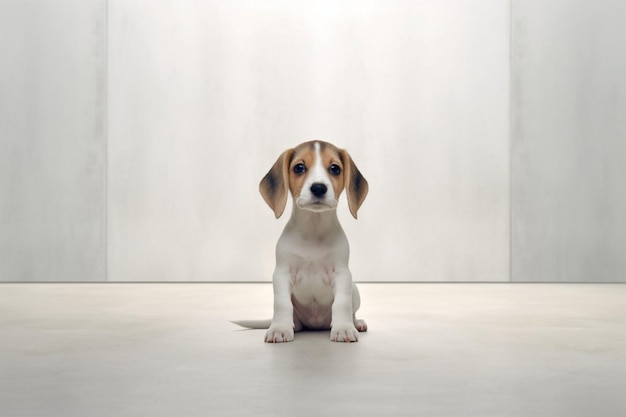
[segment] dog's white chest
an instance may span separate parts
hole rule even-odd
[[[292,270],[291,277],[291,285],[292,303],[294,307],[294,312],[301,322],[308,328],[329,328],[332,317],[332,304],[334,300],[334,294],[335,274],[333,266],[324,262],[318,261],[311,261],[303,263]]]
[[[302,293],[298,298],[304,301],[304,298],[310,298],[314,296],[321,296],[328,291],[332,296],[332,290],[334,286],[335,270],[334,265],[330,262],[322,260],[304,260],[303,258],[302,262],[296,262],[291,268],[291,286],[294,292]]]
[[[336,274],[336,254],[326,242],[318,242],[314,239],[308,240],[288,239],[289,243],[286,255],[290,276],[290,291],[295,314],[307,328],[326,328],[330,325]]]

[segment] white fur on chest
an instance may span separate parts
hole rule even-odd
[[[290,279],[289,285],[295,314],[306,327],[323,329],[330,326],[332,315],[332,305],[334,300],[335,280],[338,271],[347,270],[349,253],[348,241],[337,220],[334,212],[310,214],[316,218],[309,220],[309,224],[314,225],[319,232],[322,228],[324,233],[301,233],[303,228],[295,226],[298,219],[294,219],[286,226],[277,246],[277,263],[289,271]]]
[[[332,317],[331,311],[334,298],[335,270],[333,265],[322,262],[306,262],[291,270],[291,284],[292,302],[295,314],[304,325],[309,328],[329,328]]]

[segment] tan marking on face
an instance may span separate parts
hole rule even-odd
[[[319,143],[319,152],[323,169],[326,176],[332,185],[336,199],[338,199],[344,187],[344,168],[339,149],[329,143],[321,141],[310,141],[297,146],[294,150],[294,152],[289,169],[289,187],[292,194],[296,199],[301,194],[302,189],[306,182],[309,174],[317,162],[316,160],[317,156],[315,149],[315,144]],[[298,164],[303,164],[307,170],[302,174],[298,174],[293,171]],[[332,165],[337,165],[341,171],[338,175],[333,175],[328,171]]]
[[[294,152],[289,169],[289,188],[294,198],[300,195],[303,186],[306,181],[307,176],[315,161],[314,142],[306,142],[294,148]],[[302,174],[297,174],[293,171],[298,164],[303,164],[307,170]]]
[[[333,145],[327,143],[320,148],[320,152],[323,166],[332,184],[335,195],[335,199],[338,200],[340,195],[344,188],[344,167],[341,158],[339,149]],[[330,167],[333,165],[337,165],[341,172],[337,175],[333,175],[330,171]]]

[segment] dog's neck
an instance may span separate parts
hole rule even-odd
[[[337,210],[335,209],[321,212],[315,212],[298,207],[294,202],[290,219],[288,225],[299,232],[304,236],[314,237],[332,236],[334,231],[342,230],[337,216]]]

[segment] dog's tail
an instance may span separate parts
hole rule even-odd
[[[246,320],[230,321],[233,323],[242,327],[250,329],[267,329],[270,327],[272,319],[268,319],[266,320]]]

